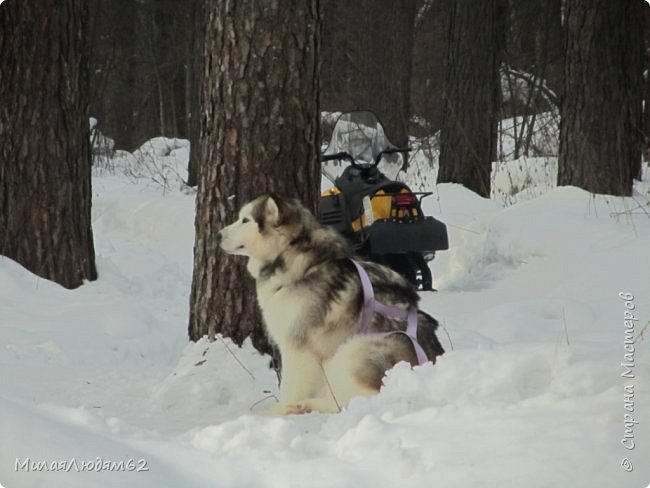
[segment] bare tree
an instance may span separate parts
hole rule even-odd
[[[85,280],[97,279],[91,225],[91,186],[88,102],[89,90],[87,64],[87,3],[83,0],[44,0],[39,3],[12,1],[0,6],[0,160],[0,253],[16,261],[38,275],[69,288],[79,287]]]
[[[320,22],[317,0],[293,0],[286,2],[207,0],[204,5],[205,33],[203,56],[200,162],[196,214],[196,238],[194,250],[194,270],[190,304],[189,335],[192,340],[221,333],[240,343],[249,335],[257,349],[269,351],[257,305],[253,281],[246,272],[242,258],[227,256],[218,249],[217,232],[235,219],[236,213],[243,204],[262,193],[271,191],[299,198],[316,212],[320,193],[319,151],[320,117],[318,97]]]
[[[502,44],[502,25],[500,21],[500,5],[498,0],[478,0],[471,2],[456,0],[452,4],[449,16],[449,36],[443,104],[443,122],[441,134],[438,183],[453,182],[460,183],[483,196],[489,197],[491,165],[496,155],[496,139],[500,88],[499,81],[499,56]]]
[[[558,185],[575,185],[592,192],[617,195],[631,195],[633,178],[639,177],[643,136],[641,103],[642,97],[643,37],[644,14],[649,6],[642,0],[615,2],[607,0],[566,0],[565,78],[564,93],[561,109],[560,144],[558,168]]]

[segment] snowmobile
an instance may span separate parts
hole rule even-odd
[[[320,209],[320,219],[322,223],[336,229],[350,241],[359,255],[373,261],[387,265],[402,275],[419,290],[434,290],[432,274],[428,264],[435,256],[436,251],[448,249],[448,236],[445,224],[433,217],[424,215],[421,206],[421,200],[433,192],[415,192],[396,178],[404,165],[404,156],[411,148],[398,148],[390,142],[377,116],[370,111],[355,111],[341,114],[334,125],[329,144],[322,154],[322,174],[333,184],[324,188],[321,195]]]

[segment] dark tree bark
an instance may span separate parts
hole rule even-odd
[[[498,0],[479,0],[472,2],[457,0],[452,4],[449,19],[449,38],[443,99],[443,122],[441,134],[438,183],[452,182],[461,184],[483,196],[489,197],[491,165],[495,158],[500,86],[499,81],[499,57],[502,44],[502,11]]]
[[[565,85],[561,110],[560,145],[558,168],[558,185],[574,185],[595,193],[630,196],[634,177],[639,177],[643,134],[641,104],[642,96],[643,34],[643,10],[649,6],[642,0],[614,2],[607,0],[566,0]]]
[[[87,4],[82,0],[44,0],[38,3],[10,1],[0,7],[0,166],[0,253],[16,261],[34,273],[68,288],[78,287],[86,280],[96,279],[91,219],[91,188],[88,101],[87,40],[86,36]]]
[[[392,142],[399,146],[406,146],[408,142],[408,127],[410,115],[411,64],[413,45],[416,0],[360,0],[353,2],[343,2],[335,0],[324,1],[323,67],[321,83],[324,109],[330,111],[371,110],[377,114]]]
[[[240,343],[249,335],[257,349],[269,351],[256,300],[254,282],[245,269],[244,258],[225,255],[218,247],[216,235],[219,230],[233,221],[239,208],[259,194],[270,191],[300,199],[316,212],[320,191],[319,153],[320,119],[318,95],[320,22],[317,0],[293,0],[286,2],[206,0],[204,10],[206,25],[203,58],[200,167],[196,212],[196,238],[194,250],[194,270],[190,304],[189,336],[193,340],[221,333]]]

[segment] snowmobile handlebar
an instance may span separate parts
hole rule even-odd
[[[339,160],[348,160],[354,167],[359,167],[352,155],[344,151],[340,152],[326,155],[322,155],[321,159],[322,161]],[[411,151],[411,148],[392,148],[386,149],[378,153],[374,160],[372,167],[376,167],[379,163],[383,155],[387,154],[400,153],[407,153]]]
[[[340,152],[332,154],[324,155],[321,158],[322,161],[339,160],[347,160],[351,162],[353,164],[355,164],[354,159],[349,153],[345,152]]]

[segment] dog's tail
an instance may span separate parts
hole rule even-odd
[[[429,360],[435,363],[436,357],[441,355],[445,352],[436,334],[436,331],[439,325],[438,321],[426,313],[420,310],[418,313],[418,326],[417,339],[427,356]]]

